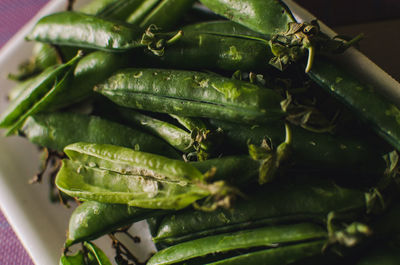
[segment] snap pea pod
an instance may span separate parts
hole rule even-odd
[[[237,186],[242,186],[248,185],[256,181],[260,170],[261,162],[253,159],[249,156],[245,155],[237,156],[225,156],[218,158],[213,158],[202,161],[192,162],[188,162],[195,167],[204,174],[210,174],[209,179],[214,181],[217,180],[222,180]]]
[[[142,2],[142,3],[134,12],[130,14],[126,21],[131,24],[136,25],[140,25],[141,21],[154,9],[161,0],[146,0]]]
[[[23,80],[40,72],[53,65],[59,64],[72,58],[77,51],[74,47],[65,47],[58,46],[57,48],[47,43],[42,43],[38,42],[34,44],[31,58],[28,62],[21,65],[19,73],[10,75],[11,78],[19,80]],[[128,14],[130,12],[137,6],[136,2],[140,2],[144,0],[99,0],[95,1],[92,1],[78,10],[83,13],[94,15],[111,19],[115,19],[124,20]]]
[[[178,244],[162,250],[158,252],[148,261],[147,265],[181,264],[179,263],[192,264],[196,258],[196,262],[200,263],[203,257],[206,261],[201,264],[216,262],[220,259],[222,255],[227,254],[232,251],[239,250],[243,254],[251,252],[252,248],[270,249],[279,248],[283,245],[293,245],[302,242],[320,242],[319,246],[322,246],[321,240],[327,239],[327,232],[318,225],[307,223],[302,223],[298,224],[273,226],[249,230],[245,230],[231,233],[209,236]],[[238,254],[233,252],[232,257]]]
[[[151,53],[147,52],[137,55],[149,64],[171,68],[188,69],[208,69],[232,71],[240,70],[247,71],[254,71],[269,68],[268,62],[273,56],[269,48],[266,47],[268,40],[260,41],[261,38],[256,39],[242,38],[241,35],[250,35],[255,36],[260,35],[236,23],[229,21],[213,21],[200,23],[183,27],[182,30],[184,34],[176,43],[166,48],[162,57],[155,56]]]
[[[245,199],[240,200],[230,209],[217,209],[212,212],[205,212],[190,210],[190,209],[165,216],[159,224],[157,234],[153,239],[156,243],[160,243],[166,245],[174,244],[200,237],[227,232],[256,227],[286,222],[313,221],[311,222],[323,223],[326,216],[330,211],[339,212],[353,211],[355,213],[365,211],[367,206],[366,199],[366,194],[360,191],[353,189],[342,188],[331,182],[312,179],[308,181],[301,179],[291,178],[290,181],[271,183],[258,192]]]
[[[218,139],[215,133],[207,129],[205,124],[199,120],[191,118],[173,116],[184,128],[176,125],[172,122],[168,120],[158,119],[151,116],[140,113],[132,109],[118,107],[116,111],[123,120],[136,127],[142,128],[147,131],[161,138],[180,151],[191,156],[195,155],[198,160],[204,160],[210,158],[216,153],[216,149],[218,148],[220,139]]]
[[[291,156],[287,164],[287,168],[294,171],[321,172],[325,172],[323,174],[350,176],[361,181],[357,176],[361,176],[365,181],[367,176],[374,178],[377,176],[382,176],[387,166],[382,156],[391,150],[389,146],[372,135],[365,134],[364,137],[341,134],[315,133],[296,126],[291,126],[292,135]],[[231,147],[233,152],[248,153],[248,143],[260,145],[264,139],[270,141],[272,146],[277,146],[284,138],[284,126],[283,122],[270,123],[265,125],[255,126],[247,126],[240,124],[214,120],[210,120],[210,123],[216,127],[222,129],[225,141],[225,145]]]
[[[82,8],[79,11],[86,14],[92,14],[101,17],[110,19],[114,19],[122,21],[126,20],[134,10],[136,10],[144,0],[114,0],[112,1],[105,1],[105,2],[95,6],[94,3],[90,7],[89,5]]]
[[[112,265],[108,258],[102,250],[94,244],[90,242],[84,242],[84,246],[89,252],[88,251],[88,256],[90,264],[97,265]]]
[[[164,31],[173,29],[177,25],[179,21],[186,12],[188,10],[192,7],[195,1],[193,0],[161,0],[158,4],[146,17],[144,17],[140,23],[141,28],[146,28],[151,25],[155,25],[160,28]]]
[[[122,174],[128,174],[154,178],[163,181],[177,182],[183,186],[189,182],[194,180],[202,182],[204,178],[203,174],[191,165],[182,161],[168,158],[158,155],[138,151],[128,148],[106,144],[86,143],[75,143],[64,148],[64,151],[69,158],[74,161],[78,161],[82,164],[88,166],[94,165],[101,169],[108,170]]]
[[[210,195],[210,191],[197,185],[167,181],[162,181],[156,178],[150,178],[143,174],[121,174],[113,171],[101,169],[97,167],[90,167],[84,166],[80,163],[69,160],[63,160],[62,166],[56,177],[55,183],[60,190],[69,195],[84,200],[92,200],[104,203],[112,203],[125,204],[136,207],[154,209],[177,210],[186,207],[198,200],[206,197]],[[182,178],[184,182],[187,179]]]
[[[0,127],[7,127],[11,126],[20,120],[22,115],[29,111],[33,106],[54,88],[59,84],[61,79],[62,81],[66,75],[70,70],[78,61],[82,55],[80,54],[67,63],[56,67],[49,68],[30,82],[29,86],[25,88],[23,92],[14,100],[0,116]]]
[[[280,104],[282,98],[272,90],[262,88],[257,85],[238,80],[224,78],[216,75],[197,72],[174,70],[148,69],[126,69],[117,72],[106,81],[96,86],[94,90],[107,97],[117,104],[126,107],[135,108],[185,116],[208,117],[240,121],[247,123],[261,123],[283,118],[285,114],[282,110]]]
[[[283,31],[284,33],[288,28],[288,24],[295,21],[295,19],[290,11],[282,1],[278,0],[266,0],[262,1],[258,0],[234,0],[230,1],[218,0],[201,0],[201,3],[208,7],[214,12],[228,18],[229,19],[245,26],[253,30],[269,36]]]
[[[309,74],[311,78],[323,88],[332,94],[345,104],[375,131],[379,135],[399,151],[400,149],[400,112],[399,108],[377,92],[376,88],[366,85],[344,69],[338,65],[332,60],[328,58],[318,57],[315,62],[313,69]]]
[[[116,52],[123,51],[137,47],[144,47],[141,43],[141,38],[144,31],[140,28],[135,26],[82,13],[68,11],[53,14],[46,16],[40,19],[26,38],[32,40],[60,45],[79,47],[84,48],[97,49]]]
[[[163,155],[174,158],[179,158],[179,154],[166,143],[159,139],[141,131],[113,122],[94,116],[64,112],[56,113],[39,114],[29,117],[21,129],[22,134],[28,138],[33,143],[61,152],[68,145],[77,142],[87,142],[103,144],[111,144],[121,146],[152,153]]]
[[[95,239],[103,235],[111,232],[119,228],[148,218],[157,216],[166,212],[127,206],[128,205],[116,204],[108,204],[91,201],[86,201],[77,207],[70,217],[66,243],[65,241],[65,247],[68,247],[76,243]]]
[[[192,144],[192,138],[189,132],[171,123],[157,119],[147,115],[142,114],[131,109],[123,108],[125,109],[119,108],[118,113],[122,115],[119,115],[135,125],[143,128],[153,134],[158,136],[163,139],[167,142],[172,146],[182,152],[187,152],[194,151]]]
[[[325,240],[316,241],[286,246],[279,247],[275,249],[272,249],[257,251],[246,254],[240,255],[215,262],[207,263],[207,265],[223,265],[227,264],[231,265],[238,264],[236,265],[247,264],[264,264],[273,265],[298,264],[310,264],[305,259],[312,257],[322,256],[321,254],[321,250],[325,244]],[[328,260],[322,260],[323,264],[327,264]],[[305,261],[304,263],[301,262]]]
[[[94,51],[84,57],[79,61],[74,69],[73,75],[67,85],[67,87],[62,94],[61,94],[51,102],[50,110],[56,110],[71,105],[89,97],[93,94],[93,87],[98,83],[102,82],[114,72],[120,68],[122,68],[132,64],[131,58],[124,53],[110,53],[102,51]]]

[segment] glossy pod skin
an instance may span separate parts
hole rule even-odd
[[[105,82],[96,86],[95,90],[119,105],[127,107],[173,114],[184,116],[209,117],[239,121],[247,123],[262,123],[283,118],[285,114],[282,110],[280,104],[282,98],[272,90],[262,88],[256,85],[242,81],[220,77],[216,75],[197,72],[174,70],[148,69],[126,69],[117,72]]]
[[[346,72],[342,67],[338,66],[335,62],[328,58],[317,57],[313,67],[309,74],[312,79],[322,87],[346,105],[374,130],[378,134],[400,152],[400,112],[399,108],[377,92],[375,88],[364,84],[350,73]]]
[[[296,172],[303,171],[334,175],[349,175],[354,177],[359,176],[363,178],[370,176],[374,178],[377,176],[382,176],[387,166],[382,156],[391,150],[391,147],[373,137],[368,138],[367,134],[363,137],[346,135],[344,134],[334,135],[327,133],[315,133],[296,126],[290,126],[292,135],[291,154],[290,160],[287,164],[287,168]],[[216,127],[222,129],[222,133],[225,137],[225,145],[231,147],[233,152],[248,153],[248,143],[260,145],[264,139],[271,141],[272,146],[276,146],[284,140],[284,122],[278,122],[257,126],[248,126],[224,121],[210,120],[210,123]]]
[[[61,45],[103,50],[116,52],[144,46],[140,43],[143,32],[143,30],[138,27],[98,17],[77,12],[66,11],[49,15],[40,19],[26,39],[36,41]]]
[[[65,247],[68,247],[76,243],[95,239],[103,235],[111,232],[119,228],[145,219],[154,216],[159,215],[162,211],[157,211],[128,206],[120,204],[106,204],[93,201],[86,201],[77,207],[70,217],[66,243],[65,241]]]
[[[86,143],[75,143],[64,148],[64,151],[71,160],[78,161],[82,164],[88,166],[95,165],[99,168],[125,174],[141,175],[165,181],[179,182],[182,185],[191,180],[203,181],[203,175],[196,168],[189,164],[179,160],[172,159],[162,156],[113,145],[108,144]]]
[[[104,203],[110,203],[125,204],[129,206],[152,209],[178,210],[186,207],[198,200],[206,197],[210,195],[209,191],[196,185],[188,183],[180,183],[169,181],[164,181],[135,174],[121,174],[114,171],[107,170],[96,167],[83,166],[81,163],[68,160],[63,160],[62,166],[58,173],[55,181],[56,185],[60,190],[69,195],[84,200],[92,200]]]
[[[33,105],[45,96],[52,88],[57,80],[62,80],[70,69],[76,64],[79,58],[77,57],[68,63],[55,67],[49,68],[44,72],[31,81],[29,85],[12,101],[5,111],[1,114],[0,119],[0,127],[7,127],[11,126],[20,119],[21,116],[31,109]]]
[[[118,108],[118,114],[125,120],[132,124],[136,127],[141,127],[145,130],[161,138],[167,142],[172,146],[178,150],[184,152],[194,151],[195,150],[191,147],[192,139],[189,131],[187,131],[171,123],[158,119],[152,117],[138,112],[132,109],[124,108]]]
[[[233,0],[229,1],[221,0],[201,0],[202,3],[216,13],[228,18],[229,19],[245,26],[257,32],[259,32],[267,36],[270,36],[277,33],[285,32],[288,28],[288,23],[296,21],[295,20],[289,9],[285,6],[283,2],[279,0]]]
[[[127,148],[110,145],[100,144],[76,143],[66,147],[64,151],[71,160],[64,160],[55,182],[58,188],[67,194],[86,200],[93,200],[106,203],[117,203],[144,208],[159,209],[181,209],[200,199],[210,196],[212,192],[203,180],[204,176],[194,167],[182,161],[170,159],[156,155],[137,151]]]
[[[286,222],[312,221],[323,224],[328,213],[334,211],[339,213],[348,211],[361,212],[365,211],[367,206],[365,199],[365,193],[357,190],[342,188],[328,181],[320,181],[313,179],[306,181],[302,178],[297,179],[289,177],[290,181],[279,182],[271,183],[249,197],[239,200],[233,205],[232,209],[217,209],[212,212],[207,212],[197,211],[190,209],[176,213],[169,214],[163,218],[159,225],[157,234],[153,240],[157,243],[163,245],[170,245],[200,237],[222,233]]]
[[[21,129],[22,134],[27,137],[30,141],[41,146],[62,152],[67,145],[77,142],[88,142],[102,144],[110,144],[127,147],[146,152],[150,152],[174,158],[179,158],[178,153],[166,143],[159,139],[153,136],[143,132],[99,117],[65,112],[56,113],[39,114],[29,117]]]
[[[244,230],[236,232],[209,236],[178,244],[162,250],[158,252],[148,261],[147,265],[156,265],[179,264],[184,261],[187,264],[193,264],[195,259],[197,264],[202,263],[201,257],[206,260],[201,264],[216,262],[222,258],[224,254],[230,256],[236,256],[235,250],[239,250],[244,254],[253,252],[249,249],[258,247],[262,249],[270,249],[279,248],[283,245],[292,245],[306,241],[318,241],[321,248],[321,241],[325,240],[327,236],[327,232],[318,225],[307,223],[299,223],[301,224],[284,225],[280,225],[248,230]],[[228,253],[232,251],[232,255]]]
[[[186,13],[194,4],[195,0],[162,0],[140,21],[140,27],[145,28],[149,27],[151,25],[155,25],[164,31],[174,29],[182,17],[182,15]],[[130,20],[127,21],[130,22]]]
[[[229,21],[213,21],[200,23],[183,27],[182,30],[184,35],[173,45],[165,49],[164,55],[160,57],[156,56],[149,52],[145,52],[144,59],[148,64],[173,68],[198,70],[209,69],[231,71],[241,70],[244,71],[254,71],[269,68],[268,62],[273,56],[265,41],[243,38],[239,35],[248,35],[255,36],[259,35],[236,23]],[[139,58],[142,55],[138,54]]]
[[[93,88],[96,84],[101,82],[108,78],[111,74],[120,68],[122,68],[132,64],[132,59],[124,53],[110,53],[103,51],[95,51],[86,55],[79,61],[74,69],[73,74],[67,85],[65,92],[57,97],[51,104],[51,110],[56,110],[73,104],[88,98],[93,94]]]
[[[367,87],[359,80],[345,71],[343,67],[339,66],[332,61],[321,56],[316,56],[314,65],[308,71],[311,78],[322,87],[329,91],[343,103],[349,107],[364,121],[368,124],[384,139],[399,151],[400,149],[400,126],[398,122],[399,112],[398,107],[392,104],[372,88]],[[296,21],[292,14],[281,1],[269,0],[260,1],[256,0],[235,0],[227,2],[220,0],[202,0],[201,2],[215,12],[225,16],[232,20],[250,28],[255,31],[269,36],[287,31],[289,23]]]
[[[7,108],[0,118],[0,127],[7,127],[7,122],[13,122],[13,124],[8,127],[7,136],[14,134],[22,125],[26,119],[30,116],[50,109],[52,102],[61,95],[66,89],[71,76],[71,71],[83,54],[79,51],[76,56],[67,63],[59,66],[49,71],[38,77],[38,79],[31,83]]]

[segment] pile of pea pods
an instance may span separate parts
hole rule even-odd
[[[0,116],[0,127],[7,129],[7,135],[19,134],[44,149],[44,170],[52,158],[61,162],[53,169],[53,181],[63,201],[74,200],[79,204],[71,215],[64,248],[59,262],[64,265],[107,265],[114,259],[116,264],[258,264],[273,265],[330,264],[379,265],[400,264],[400,209],[398,205],[398,167],[400,144],[399,109],[368,84],[364,83],[336,63],[335,55],[358,43],[361,38],[330,38],[321,31],[317,21],[298,23],[286,5],[278,0],[94,0],[77,11],[70,2],[68,10],[48,15],[40,19],[25,39],[35,42],[31,60],[22,65],[18,73],[9,74],[18,84],[9,92],[9,106]],[[115,236],[115,231],[125,231],[132,223],[146,221],[158,251],[141,262]],[[116,251],[115,257],[109,257],[91,241],[108,234],[112,237]],[[69,248],[77,244],[82,247],[74,253]]]

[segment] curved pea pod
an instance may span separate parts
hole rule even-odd
[[[92,200],[104,203],[113,203],[124,204],[141,208],[175,210],[181,209],[188,206],[198,200],[206,197],[210,195],[210,191],[195,184],[185,183],[186,178],[182,178],[182,183],[169,181],[163,181],[158,178],[152,177],[145,174],[130,173],[121,174],[114,171],[107,170],[96,167],[90,167],[84,166],[80,163],[69,160],[63,160],[63,164],[56,178],[55,183],[60,190],[69,195],[84,200]]]
[[[189,69],[208,69],[232,71],[240,70],[245,71],[254,71],[267,68],[269,67],[268,61],[273,57],[266,40],[257,39],[243,38],[240,34],[257,35],[255,32],[250,33],[248,29],[236,23],[229,21],[213,21],[200,23],[183,27],[182,30],[184,34],[177,42],[165,49],[163,56],[155,56],[149,52],[137,55],[151,65],[156,65],[170,68]]]
[[[32,52],[32,55],[29,61],[20,66],[19,73],[15,74],[9,74],[10,78],[20,80],[25,80],[26,78],[41,72],[48,67],[58,64],[71,58],[71,53],[76,54],[77,50],[73,47],[58,46],[57,49],[53,46],[47,43],[35,42]],[[100,0],[96,1],[92,1],[80,9],[79,10],[80,12],[110,19],[124,20],[134,8],[135,8],[144,0]]]
[[[96,86],[95,90],[119,105],[127,107],[179,115],[183,116],[208,117],[239,121],[247,123],[261,123],[283,118],[285,114],[282,110],[280,104],[282,98],[272,90],[262,88],[256,85],[242,81],[222,77],[215,75],[198,72],[174,70],[148,69],[126,69],[117,72],[106,81]]]
[[[318,243],[319,249],[314,254],[320,252],[327,237],[327,232],[319,226],[308,223],[302,223],[298,224],[273,226],[249,230],[245,230],[232,233],[223,234],[210,236],[178,244],[162,250],[158,252],[148,261],[147,265],[178,264],[182,263],[189,264],[194,264],[195,262],[203,264],[212,264],[228,256],[237,256],[247,254],[251,255],[253,253],[252,249],[257,248],[267,251],[284,247],[284,245],[296,245],[296,243],[309,242]],[[241,251],[239,254],[234,251]]]
[[[144,17],[140,23],[140,27],[146,28],[153,24],[160,28],[164,30],[169,30],[173,29],[175,25],[177,25],[179,21],[182,17],[193,5],[195,1],[193,0],[163,0],[159,2],[159,4],[145,17]]]
[[[152,217],[160,215],[163,211],[157,211],[118,204],[108,204],[91,201],[86,201],[77,207],[72,214],[69,221],[69,225],[65,247],[68,247],[76,243],[95,239],[103,235],[111,232],[121,227]]]
[[[65,85],[65,79],[72,67],[74,67],[83,54],[80,54],[67,63],[56,67],[51,67],[49,68],[30,82],[28,86],[14,99],[0,117],[0,127],[10,127],[20,120],[22,116],[28,112],[41,100],[45,98],[55,90]]]
[[[64,112],[60,113],[56,113],[39,114],[29,117],[21,129],[22,134],[28,138],[33,143],[55,150],[62,152],[67,145],[77,142],[89,142],[103,144],[110,144],[132,148],[139,150],[176,158],[180,157],[177,152],[166,143],[159,139],[153,136],[138,130],[94,116]]]
[[[346,105],[353,111],[379,135],[395,148],[400,151],[400,111],[398,107],[393,104],[387,99],[378,93],[374,87],[368,86],[328,58],[318,57],[315,62],[314,66],[310,72],[309,75],[314,81]]]
[[[92,14],[101,17],[109,19],[114,19],[124,21],[128,18],[131,13],[139,7],[144,0],[101,0],[103,1],[93,2],[79,9],[80,12],[87,14]]]
[[[202,212],[189,209],[181,212],[169,214],[163,218],[159,225],[158,232],[153,239],[156,243],[160,243],[166,245],[174,244],[200,237],[251,228],[287,222],[293,222],[310,221],[323,224],[328,213],[332,211],[340,213],[345,212],[362,213],[367,209],[366,194],[358,190],[343,188],[336,185],[328,181],[319,181],[314,179],[307,181],[301,179],[290,178],[290,181],[281,183],[275,182],[268,185],[248,198],[237,201],[231,209],[217,209],[212,212]]]
[[[30,116],[50,109],[52,102],[64,92],[71,76],[71,69],[67,67],[68,70],[60,76],[63,71],[57,71],[57,69],[62,68],[62,65],[49,73],[46,73],[46,78],[42,79],[36,80],[30,84],[29,88],[25,89],[8,107],[1,117],[0,126],[7,126],[7,122],[13,121],[13,123],[8,129],[6,135],[8,136],[14,134],[22,125],[26,119]],[[67,63],[70,67],[75,65],[82,55],[79,52],[78,55]],[[39,83],[35,81],[43,81]]]
[[[26,38],[30,40],[61,45],[103,50],[108,51],[123,51],[137,47],[142,47],[141,38],[143,33],[142,29],[131,25],[77,12],[66,11],[53,14],[44,17],[40,19]]]
[[[75,143],[64,148],[64,151],[71,160],[80,162],[82,164],[89,167],[93,165],[98,168],[115,172],[122,174],[128,174],[149,177],[162,181],[167,181],[176,182],[184,186],[191,180],[202,181],[204,177],[203,174],[191,165],[182,161],[169,158],[149,153],[138,151],[128,148],[106,144],[86,143]]]
[[[195,151],[192,147],[192,138],[189,132],[171,123],[158,119],[152,117],[135,111],[131,109],[123,108],[118,108],[118,112],[123,118],[136,126],[140,127],[144,129],[153,134],[158,136],[167,142],[172,146],[178,150],[182,152]]]
[[[130,58],[124,53],[110,53],[102,51],[95,51],[85,56],[79,61],[74,69],[73,75],[67,85],[67,87],[62,94],[52,101],[50,108],[53,110],[59,109],[63,107],[68,106],[87,98],[93,94],[93,87],[98,83],[102,82],[114,72],[120,68],[127,67],[130,63]]]
[[[84,242],[84,246],[88,251],[88,255],[87,253],[88,259],[90,264],[97,265],[112,265],[110,261],[103,251],[98,247],[94,244],[90,242]]]
[[[260,161],[254,160],[249,156],[225,156],[218,158],[213,158],[202,161],[192,162],[188,162],[195,167],[204,174],[209,174],[209,180],[222,180],[238,186],[251,183],[256,181],[259,174],[261,163],[260,165]]]
[[[231,1],[217,0],[201,0],[202,3],[216,13],[245,26],[253,30],[264,34],[268,36],[284,31],[288,30],[288,24],[295,21],[295,19],[290,11],[282,1],[278,0],[266,0],[262,1],[254,0],[235,0]]]
[[[360,176],[367,181],[366,175],[375,178],[378,176],[382,176],[387,167],[386,163],[382,156],[392,149],[382,141],[372,135],[355,136],[340,134],[335,135],[326,133],[315,133],[296,126],[291,126],[292,141],[291,146],[291,156],[286,164],[286,168],[292,171],[303,171],[312,172],[337,176],[352,176],[353,179],[362,180],[356,176]],[[231,152],[248,153],[248,143],[260,145],[264,139],[270,141],[272,146],[276,146],[284,140],[284,122],[278,122],[257,126],[245,126],[240,124],[214,120],[210,120],[211,124],[222,130],[225,137],[225,146],[231,146]]]

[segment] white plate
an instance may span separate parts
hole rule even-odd
[[[23,139],[18,137],[0,138],[0,207],[23,244],[37,265],[54,265],[58,263],[66,232],[71,209],[67,209],[57,204],[51,204],[48,199],[47,185],[29,185],[28,181],[38,171],[39,159],[38,152],[35,146]],[[23,28],[0,50],[0,111],[4,110],[6,103],[6,93],[14,84],[5,77],[11,72],[15,72],[19,63],[30,57],[32,44],[25,42],[24,38],[38,18],[46,14],[60,10],[65,7],[65,1],[52,0]],[[353,68],[368,80],[382,90],[398,103],[400,102],[400,85],[382,70],[363,55],[354,49],[350,49],[343,56],[346,65]],[[142,222],[135,228],[135,233],[142,233],[141,238],[144,243],[136,247],[135,253],[145,253],[149,250],[154,250],[146,230],[145,226]],[[299,19],[310,21],[313,16],[290,0],[286,2]],[[110,257],[112,256],[109,240],[105,239],[96,242],[101,248],[106,249]],[[324,26],[325,31],[334,34],[330,29]],[[78,4],[83,4],[89,0],[78,1]]]
[[[37,173],[40,162],[38,149],[26,140],[20,137],[15,136],[7,138],[0,136],[0,207],[22,243],[32,258],[36,265],[53,265],[58,264],[64,242],[69,220],[72,210],[57,204],[50,203],[48,197],[48,187],[47,183],[30,185],[29,180]],[[16,72],[19,64],[31,56],[32,43],[26,42],[24,38],[39,18],[46,14],[62,10],[66,7],[66,1],[52,0],[3,47],[0,51],[0,112],[4,110],[7,104],[6,98],[7,92],[16,84],[6,78],[10,72]],[[148,252],[155,250],[147,230],[147,225],[143,222],[139,222],[130,231],[141,238],[141,243],[133,245],[132,250],[138,258],[143,260]],[[113,251],[111,247],[111,242],[107,237],[94,242],[107,252],[108,257],[113,257]],[[76,6],[83,5],[90,0],[79,0]],[[0,130],[1,136],[5,133]]]

